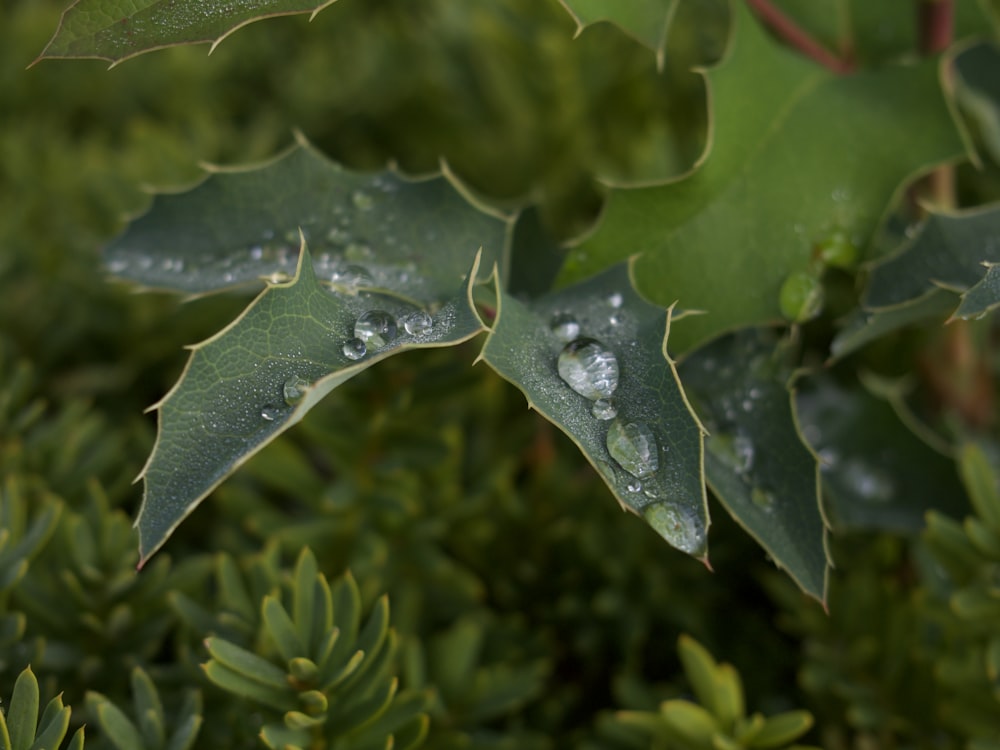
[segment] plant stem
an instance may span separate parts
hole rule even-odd
[[[952,42],[954,26],[954,0],[919,0],[917,4],[919,43],[920,53],[925,56],[931,56],[945,51]]]
[[[749,4],[768,27],[780,38],[809,58],[835,73],[841,75],[852,73],[855,67],[853,61],[838,57],[828,50],[793,20],[773,5],[770,0],[746,0]]]

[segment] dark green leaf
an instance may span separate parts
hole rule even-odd
[[[911,325],[936,321],[943,322],[956,307],[957,296],[945,290],[937,289],[927,295],[905,304],[883,310],[867,311],[859,309],[848,319],[831,344],[831,354],[833,359],[840,359],[856,351],[862,347],[892,332]]]
[[[691,354],[679,368],[681,379],[710,434],[706,441],[706,470],[709,486],[733,517],[763,546],[779,567],[785,568],[804,591],[824,602],[829,562],[825,544],[825,523],[821,512],[817,460],[800,438],[787,381],[791,373],[782,363],[776,336],[769,330],[749,329],[719,339]]]
[[[697,557],[706,556],[708,519],[702,472],[702,430],[687,404],[671,360],[666,354],[666,333],[669,317],[663,310],[645,302],[634,291],[624,264],[590,280],[525,304],[510,296],[502,296],[496,319],[481,358],[526,394],[530,405],[570,436],[601,475],[624,508],[640,514],[673,546]],[[621,377],[610,399],[618,413],[612,420],[595,417],[595,402],[572,389],[558,372],[557,362],[569,338],[591,338],[616,358]],[[558,336],[552,325],[557,315],[568,316],[579,330]],[[648,431],[651,441],[624,431],[629,424]],[[609,436],[620,436],[615,446],[616,459],[609,449]],[[629,456],[643,459],[628,467]]]
[[[103,695],[95,692],[89,692],[86,697],[88,708],[105,736],[117,750],[141,750],[147,747],[144,743],[138,729],[134,724],[122,711]]]
[[[980,281],[965,291],[961,296],[961,301],[955,313],[953,317],[967,319],[973,318],[978,319],[983,317],[1000,305],[1000,264],[985,262],[986,273]]]

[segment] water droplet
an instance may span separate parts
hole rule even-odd
[[[637,479],[632,479],[627,483],[626,488],[628,492],[634,493],[638,493],[642,491],[643,487],[642,482]]]
[[[250,248],[250,256],[252,260],[258,261],[262,259],[264,255],[264,250],[262,246],[258,245],[255,245]]]
[[[296,375],[288,378],[283,385],[283,394],[285,402],[290,406],[294,406],[300,402],[311,385],[310,381]]]
[[[371,209],[374,204],[372,197],[367,193],[361,190],[356,190],[352,195],[352,201],[354,206],[361,211],[366,211]]]
[[[589,338],[579,338],[567,344],[558,357],[557,366],[559,375],[574,391],[591,400],[611,397],[617,388],[619,379],[619,366],[616,356],[597,341]]]
[[[644,478],[654,474],[658,468],[658,449],[655,437],[649,427],[642,423],[624,422],[616,419],[610,426],[606,441],[607,447],[610,454],[620,466],[635,477]]]
[[[359,265],[349,264],[334,271],[331,276],[331,281],[337,286],[353,291],[359,288],[373,285],[373,280],[371,276],[365,268]]]
[[[354,335],[366,344],[378,349],[385,347],[397,336],[397,322],[391,314],[382,310],[371,310],[362,314],[357,320],[354,327]]]
[[[843,466],[842,475],[849,488],[866,501],[882,503],[890,501],[895,493],[894,483],[890,475],[882,469],[872,465],[859,458],[850,458]]]
[[[550,322],[550,329],[557,339],[563,342],[568,342],[572,341],[578,337],[580,332],[580,324],[570,313],[562,312],[554,315]]]
[[[643,515],[647,522],[673,547],[689,554],[697,554],[704,551],[705,539],[705,530],[703,524],[691,513],[672,504],[659,503],[648,507],[643,511]]]
[[[617,409],[612,401],[609,399],[602,398],[595,401],[592,406],[591,412],[596,419],[604,421],[612,419],[617,416]]]
[[[430,315],[423,311],[415,311],[404,316],[401,322],[406,333],[413,336],[418,336],[426,334],[430,332],[433,326],[433,321]]]
[[[343,354],[349,359],[354,360],[359,360],[365,356],[367,352],[367,347],[364,341],[359,338],[353,338],[344,342],[342,349]]]
[[[616,292],[608,295],[606,299],[609,306],[616,309],[621,307],[623,303],[623,294]]]
[[[274,421],[281,413],[281,409],[275,405],[269,404],[263,407],[261,411],[261,417],[267,421]]]
[[[776,497],[774,493],[760,487],[754,487],[751,492],[751,501],[756,507],[766,512],[772,512],[776,504]]]
[[[129,267],[129,261],[122,259],[116,259],[118,260],[113,260],[108,263],[108,270],[113,273],[119,273],[125,270]]]

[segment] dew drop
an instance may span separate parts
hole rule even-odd
[[[850,489],[863,499],[870,502],[881,503],[891,500],[895,492],[894,483],[889,474],[880,468],[873,466],[859,458],[852,458],[845,462],[842,471],[842,475]]]
[[[415,311],[404,316],[401,321],[404,329],[406,333],[412,336],[419,336],[429,333],[432,329],[433,325],[433,321],[430,315],[423,311]]]
[[[250,256],[252,260],[258,261],[262,259],[264,255],[264,250],[262,246],[258,245],[255,245],[250,248]]]
[[[626,490],[631,493],[638,493],[642,491],[643,487],[642,482],[637,479],[633,479],[628,482],[626,486]]]
[[[612,419],[617,416],[617,409],[613,402],[609,399],[602,398],[595,401],[592,406],[591,412],[596,419],[604,421]]]
[[[263,407],[261,411],[261,417],[267,421],[274,421],[281,414],[281,409],[275,405],[269,404]]]
[[[619,366],[616,356],[596,340],[588,338],[579,338],[567,344],[560,354],[557,361],[557,369],[560,376],[572,389],[584,397],[595,401],[602,398],[609,399],[617,388],[619,379]]]
[[[122,259],[118,259],[109,262],[107,266],[109,271],[112,273],[119,273],[126,270],[129,266],[129,261]]]
[[[283,385],[283,394],[285,402],[290,406],[294,406],[300,402],[311,385],[310,381],[296,375],[288,378]]]
[[[390,313],[382,310],[369,310],[361,315],[357,320],[354,327],[354,335],[368,346],[380,349],[386,346],[396,338],[398,328],[396,320]]]
[[[353,338],[344,342],[342,349],[344,356],[352,360],[359,360],[365,356],[367,352],[367,347],[364,341],[359,338]]]
[[[621,307],[623,303],[623,296],[621,293],[615,292],[607,296],[606,300],[609,306],[613,308],[617,309]]]
[[[776,504],[776,498],[774,493],[760,487],[754,487],[751,492],[751,500],[754,505],[761,510],[768,512],[773,511]]]
[[[626,422],[615,420],[610,426],[606,441],[609,453],[621,467],[637,478],[645,478],[657,472],[659,460],[656,439],[648,426],[642,423]]]
[[[361,190],[355,190],[352,195],[352,204],[358,209],[362,211],[370,210],[374,204],[372,197],[367,193]]]
[[[681,509],[672,504],[659,503],[644,508],[643,515],[647,522],[672,546],[679,550],[692,555],[704,552],[705,542],[705,528],[692,514]]]
[[[352,263],[334,271],[331,277],[331,281],[337,286],[351,290],[355,290],[360,287],[371,286],[373,285],[372,277],[364,267]]]
[[[579,336],[580,330],[580,324],[570,313],[562,312],[554,315],[550,322],[550,329],[557,339],[563,342],[571,342]]]

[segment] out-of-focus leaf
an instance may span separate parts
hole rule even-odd
[[[985,152],[995,164],[1000,164],[1000,78],[996,72],[1000,66],[1000,48],[993,42],[985,42],[971,46],[956,55],[954,61],[956,76],[956,100],[962,112],[970,123],[980,152]]]
[[[986,274],[980,281],[965,291],[961,296],[961,301],[953,317],[966,319],[983,317],[1000,305],[1000,264],[985,262]]]
[[[797,427],[788,380],[791,374],[784,365],[776,335],[765,329],[750,329],[718,339],[693,353],[678,367],[681,379],[709,433],[706,443],[705,469],[709,485],[732,516],[762,545],[778,566],[785,569],[804,591],[824,602],[829,561],[825,543],[825,523],[821,512],[819,477],[816,458],[804,444]]]
[[[627,33],[655,52],[661,66],[665,52],[665,43],[670,22],[679,0],[583,0],[560,0],[576,21],[580,29],[589,24],[605,21],[614,23]]]
[[[634,291],[624,264],[584,282],[525,304],[508,295],[502,295],[496,319],[481,358],[525,393],[530,405],[565,432],[577,444],[625,508],[642,515],[671,545],[696,557],[706,557],[708,518],[702,472],[702,429],[691,412],[666,349],[669,314],[643,301]],[[601,352],[614,358],[620,377],[608,399],[616,416],[597,415],[602,404],[571,388],[558,372],[558,359],[584,338],[595,341]],[[609,451],[609,434],[616,454]]]
[[[219,0],[139,0],[125,4],[107,0],[77,0],[64,13],[57,30],[39,58],[98,58],[116,63],[147,51],[175,45],[212,42],[213,47],[236,29],[254,21],[269,17],[308,13],[314,15],[335,0],[242,0],[236,3]]]
[[[683,352],[726,330],[779,319],[779,290],[790,273],[809,270],[815,246],[833,231],[842,232],[863,247],[892,196],[906,179],[927,166],[959,156],[964,147],[939,88],[936,62],[928,61],[905,67],[887,67],[840,78],[780,47],[765,35],[742,4],[737,3],[731,47],[723,63],[707,73],[713,120],[710,144],[699,167],[690,176],[655,187],[613,190],[598,228],[571,253],[563,277],[567,281],[591,274],[625,257],[639,254],[635,269],[640,292],[655,302],[708,313],[678,321],[673,334],[673,349]]]
[[[303,142],[264,165],[217,170],[194,189],[178,194],[158,194],[148,212],[133,221],[104,251],[105,264],[115,276],[152,288],[197,294],[259,282],[275,273],[290,276],[297,264],[300,230],[308,241],[317,277],[353,291],[360,289],[384,290],[426,304],[452,293],[461,276],[467,271],[478,248],[484,248],[484,269],[503,261],[508,222],[475,207],[443,176],[410,181],[391,171],[369,174],[352,172],[327,159]]]
[[[943,322],[956,307],[957,295],[942,289],[935,289],[930,293],[909,303],[894,307],[875,311],[858,310],[848,319],[831,344],[831,355],[835,360],[844,357],[887,334],[913,324],[935,321]]]
[[[959,518],[969,510],[954,462],[931,448],[904,424],[890,403],[871,394],[859,385],[848,388],[825,377],[803,379],[797,400],[799,418],[803,434],[819,456],[827,512],[835,529],[879,529],[910,533],[923,527],[925,512],[933,509]]]

